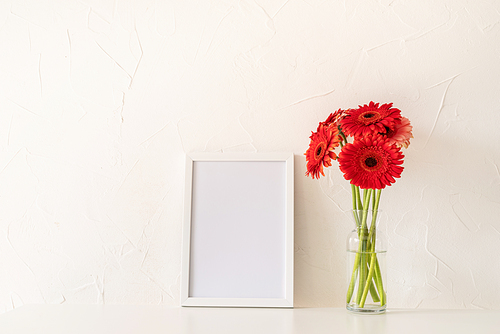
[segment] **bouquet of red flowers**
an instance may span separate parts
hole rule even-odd
[[[393,184],[403,171],[403,155],[400,149],[408,147],[412,133],[412,127],[409,120],[401,115],[401,111],[393,107],[392,103],[382,104],[371,102],[367,105],[360,106],[356,109],[339,110],[331,114],[324,122],[320,122],[316,131],[312,133],[309,147],[306,152],[307,168],[306,176],[319,179],[320,174],[324,176],[323,167],[328,167],[332,165],[332,160],[337,160],[345,179],[351,181],[353,210],[360,242],[354,265],[347,296],[347,304],[351,303],[354,289],[357,283],[358,296],[356,302],[357,307],[363,308],[368,291],[380,301],[381,305],[385,305],[385,295],[381,278],[378,274],[379,269],[375,251],[375,221],[379,205],[381,190]],[[367,218],[369,209],[372,214],[372,225],[368,227]],[[337,156],[335,151],[340,145],[340,152]]]

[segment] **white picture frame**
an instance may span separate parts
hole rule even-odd
[[[240,307],[293,307],[294,183],[293,153],[193,153],[186,156],[186,166],[181,279],[181,306]]]

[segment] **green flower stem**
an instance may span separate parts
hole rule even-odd
[[[356,227],[359,228],[360,226],[359,218],[356,211],[357,204],[356,193],[356,186],[355,186],[351,184],[352,196],[352,203],[354,211],[353,210],[355,222],[356,223]]]
[[[370,202],[371,196],[371,192],[368,191],[373,189],[364,189],[363,192],[363,202],[365,206],[363,207],[367,210],[368,210]]]
[[[372,208],[375,208],[376,196],[378,196],[378,201],[380,198],[380,194],[376,195],[376,194],[375,190],[373,193],[372,200]],[[379,193],[381,193],[381,191],[379,188]],[[377,208],[378,210],[378,206],[377,204]]]
[[[385,305],[386,303],[386,295],[384,290],[382,278],[380,269],[378,261],[378,259],[376,259],[375,266],[375,282],[380,295],[380,303],[381,305]]]
[[[364,286],[366,281],[367,275],[367,269],[366,265],[367,263],[366,242],[364,241],[365,235],[364,231],[366,228],[365,226],[364,230],[362,227],[361,235],[363,235],[363,242],[359,241],[362,245],[361,257],[360,261],[360,271],[358,279],[359,279],[356,301],[356,303],[359,305],[361,301],[362,295],[363,290],[359,288],[363,286]]]
[[[381,305],[385,305],[385,301],[386,297],[383,287],[381,273],[378,261],[376,254],[372,254],[368,253],[367,255],[368,257],[367,261],[371,261],[372,256],[375,257],[375,267],[373,276],[372,281],[368,280],[369,284],[370,293],[374,302],[381,302]],[[377,293],[377,289],[379,291],[380,297]],[[355,276],[356,281],[357,276]]]
[[[377,291],[378,287],[376,279],[377,279],[376,272],[378,265],[378,259],[376,259],[375,262],[375,272],[373,276],[374,276],[370,282],[369,287],[370,293],[374,302],[379,302],[380,300],[379,296]],[[368,253],[367,256],[367,262],[371,262],[371,255],[373,254]],[[371,245],[367,247],[370,249]],[[380,268],[379,271],[380,273]]]
[[[363,210],[363,206],[361,202],[359,186],[358,188],[356,185],[355,189],[356,195],[355,193],[357,204],[355,210]]]
[[[352,205],[354,210],[356,210],[356,206],[357,204],[356,200],[355,187],[352,183],[351,185],[352,199]]]
[[[378,261],[375,250],[376,240],[376,221],[380,199],[381,193],[381,189],[378,189],[376,196],[373,193],[372,211],[372,221],[370,225],[370,230],[368,240],[371,244],[369,247],[371,256],[369,270],[367,279],[364,285],[363,291],[361,299],[359,303],[360,307],[364,307],[364,306],[368,292],[371,286],[373,276],[376,271],[378,275],[375,275],[375,283],[379,290],[382,300],[385,300],[383,288]],[[361,284],[358,289],[360,292]]]
[[[340,143],[342,146],[343,148],[343,145],[347,144],[347,139],[345,135],[340,129],[340,126],[339,128],[339,135],[341,136],[342,140],[341,139]]]
[[[362,309],[364,306],[371,282],[374,274],[375,268],[376,254],[374,251],[374,247],[375,243],[371,244],[373,245],[371,251],[372,252],[371,256],[370,267],[368,275],[366,285],[365,283],[361,299],[359,305]],[[361,284],[358,291],[361,291]]]
[[[369,291],[373,301],[382,305],[386,305],[386,296],[383,287],[382,277],[380,267],[376,253],[376,224],[381,193],[381,188],[374,192],[374,189],[364,189],[362,201],[359,187],[351,185],[354,214],[358,231],[359,244],[354,263],[353,270],[347,294],[347,303],[351,302],[356,283],[359,280],[356,301],[360,308],[364,307],[368,293]],[[371,205],[372,219],[368,230],[367,222],[368,210]],[[361,217],[357,216],[357,211],[362,211]]]
[[[377,257],[375,260],[375,282],[377,286],[379,293],[381,301],[381,305],[385,305],[386,301],[386,295],[383,287],[383,283],[379,264]],[[376,198],[374,202],[373,209],[372,224],[375,224],[377,217],[380,200],[382,188],[377,190]],[[373,239],[373,243],[375,243],[376,237],[374,234]],[[375,250],[375,245],[373,249]],[[376,257],[376,252],[375,255]]]
[[[364,191],[363,202],[363,210],[361,227],[360,232],[360,242],[358,248],[358,252],[357,256],[361,256],[360,262],[359,277],[358,293],[356,299],[358,305],[361,300],[362,296],[362,292],[359,288],[366,284],[367,274],[366,266],[367,262],[367,234],[367,221],[369,201],[370,200],[373,189],[367,189]]]
[[[385,294],[383,290],[383,286],[382,281],[381,272],[379,264],[378,259],[375,254],[374,254],[376,258],[375,261],[375,268],[373,280],[373,283],[379,291],[380,292],[380,296],[382,299],[381,305],[385,305]],[[370,256],[369,261],[371,261],[371,257]],[[370,286],[370,289],[372,289],[372,286]],[[373,300],[377,303],[378,301]]]
[[[368,283],[370,295],[372,296],[372,300],[375,302],[379,302],[380,300],[379,295],[378,297],[377,286],[375,281],[375,277],[372,277],[372,279],[367,281]],[[366,264],[371,261],[371,258],[369,253],[367,253],[367,262]],[[367,266],[366,265],[365,269],[367,273],[369,271],[369,267]]]
[[[380,302],[380,299],[377,292],[376,288],[376,284],[374,280],[373,281],[370,285],[370,292],[372,299],[375,303]]]
[[[364,287],[360,303],[359,304],[360,307],[363,308],[366,300],[367,295],[369,290],[372,285],[372,280],[375,270],[375,264],[377,260],[375,249],[376,243],[376,229],[375,227],[376,223],[373,219],[370,227],[370,231],[368,239],[372,243],[368,249],[370,250],[370,257],[369,262],[370,260],[369,270],[368,274],[367,281]],[[375,210],[372,214],[373,218],[376,214]],[[361,286],[358,289],[360,290]]]
[[[360,259],[359,252],[357,252],[356,255],[353,268],[353,271],[351,275],[351,278],[347,293],[347,303],[350,303],[354,290],[354,288],[358,272],[359,265]]]
[[[375,235],[376,225],[376,221],[378,214],[378,210],[380,199],[381,193],[381,189],[378,189],[377,192],[376,196],[373,196],[372,215],[372,220],[370,226],[370,230],[368,238],[368,242],[372,242],[374,245],[376,240],[374,233]],[[373,195],[375,195],[375,192],[373,192]],[[375,249],[374,246],[373,249]]]
[[[347,293],[347,304],[351,301],[354,290],[356,279],[358,273],[360,277],[362,276],[363,266],[359,265],[362,263],[361,255],[363,248],[364,243],[366,247],[366,240],[362,240],[364,241],[359,243],[359,244],[355,259],[352,273],[350,282]],[[361,234],[364,229],[366,229],[366,223],[368,210],[363,210],[363,213],[361,225],[358,230],[360,242],[363,238]],[[358,208],[363,207],[360,202],[359,193],[359,187],[355,187],[356,193],[356,197],[358,204]],[[367,208],[368,203],[364,203]],[[358,272],[359,267],[359,273]]]
[[[369,291],[373,301],[375,302],[379,302],[380,301],[376,287],[377,287],[375,280],[374,274],[372,278],[366,282],[369,287]],[[367,253],[367,260],[366,264],[367,264],[366,268],[366,272],[370,272],[369,271],[368,263],[372,260],[371,259],[370,253]]]
[[[379,296],[377,291],[379,286],[377,279],[377,267],[380,274],[379,264],[378,263],[378,258],[376,258],[375,261],[375,271],[371,281],[370,280],[369,289],[370,293],[374,302],[378,302],[380,301]],[[367,263],[370,262],[373,254],[369,252],[367,254]],[[367,248],[371,249],[370,246]]]

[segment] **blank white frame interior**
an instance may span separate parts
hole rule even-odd
[[[293,153],[194,153],[187,155],[186,161],[181,288],[181,306],[244,307],[293,307],[293,294],[294,190]]]

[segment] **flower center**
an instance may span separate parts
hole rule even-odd
[[[380,120],[381,116],[380,113],[372,111],[367,111],[359,115],[359,121],[364,124],[371,124],[375,123]]]
[[[369,157],[365,159],[365,163],[367,166],[371,168],[377,165],[377,163],[378,163],[376,158],[372,157]]]
[[[387,161],[387,156],[377,148],[371,148],[364,152],[359,158],[360,167],[368,172],[378,172],[384,169]]]
[[[315,153],[315,159],[317,160],[321,158],[326,145],[322,141],[317,147]]]
[[[395,134],[395,131],[394,131],[388,127],[386,126],[384,126],[384,127],[386,131],[385,133],[378,133],[380,134],[390,138]]]

